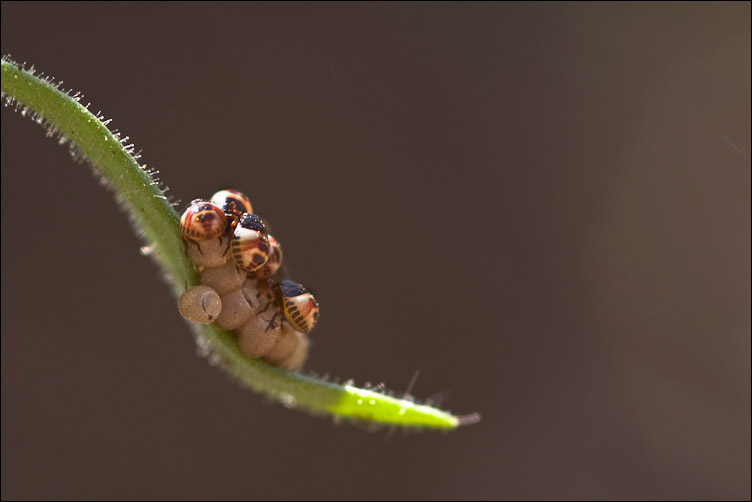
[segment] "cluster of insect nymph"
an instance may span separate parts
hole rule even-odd
[[[239,349],[250,358],[262,358],[269,363],[291,371],[300,371],[307,357],[309,341],[307,336],[315,326],[319,315],[319,306],[314,296],[301,285],[291,280],[278,280],[277,274],[282,264],[282,250],[278,241],[267,232],[266,224],[253,210],[250,200],[241,192],[234,190],[221,190],[213,195],[210,200],[196,199],[190,203],[181,218],[181,234],[187,256],[199,271],[201,284],[187,289],[178,300],[180,314],[189,321],[205,324],[213,322],[223,329],[237,333]]]

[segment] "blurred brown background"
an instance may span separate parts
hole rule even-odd
[[[2,498],[336,498],[750,498],[750,3],[637,4],[76,4],[2,3],[2,53],[28,62],[85,94],[137,147],[183,203],[225,186],[245,190],[281,241],[294,278],[314,289],[323,308],[308,369],[403,390],[420,369],[414,393],[419,399],[441,394],[446,408],[459,413],[481,412],[483,422],[447,435],[370,433],[287,410],[235,385],[196,354],[191,335],[164,283],[107,191],[32,121],[2,109]]]

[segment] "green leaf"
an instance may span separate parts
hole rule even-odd
[[[57,134],[88,161],[126,208],[134,226],[144,239],[176,298],[188,287],[198,284],[198,277],[192,265],[186,258],[180,236],[179,218],[158,184],[134,157],[132,145],[126,145],[119,135],[109,130],[103,116],[96,116],[79,103],[80,95],[61,91],[50,78],[37,77],[33,69],[24,69],[8,59],[2,58],[2,95],[4,102],[48,127],[48,133]],[[192,324],[198,344],[213,361],[250,388],[280,401],[286,406],[341,418],[376,424],[420,428],[453,429],[463,424],[477,422],[479,418],[476,414],[460,417],[427,405],[418,404],[409,399],[396,398],[374,389],[361,389],[348,384],[342,385],[279,369],[260,360],[246,357],[239,349],[235,335],[211,325]]]

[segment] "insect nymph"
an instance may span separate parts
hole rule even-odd
[[[179,300],[178,305],[181,315],[191,321],[206,324],[214,322],[222,329],[232,330],[237,334],[239,347],[245,355],[255,358],[263,357],[267,362],[289,370],[298,371],[306,360],[309,342],[307,336],[318,321],[319,305],[315,298],[301,285],[290,280],[278,281],[276,275],[282,263],[282,253],[280,243],[269,234],[262,219],[252,212],[250,200],[241,192],[234,190],[223,190],[214,194],[210,200],[198,199],[191,202],[181,217],[181,234],[188,257],[200,273],[201,285],[186,290]]]

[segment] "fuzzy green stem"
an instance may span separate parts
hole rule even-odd
[[[41,79],[4,58],[2,62],[2,93],[6,103],[37,115],[69,141],[95,168],[127,208],[135,227],[152,249],[152,255],[165,275],[174,295],[178,297],[185,287],[199,284],[197,274],[186,257],[180,237],[179,218],[159,187],[104,122],[79,103],[78,98],[62,92],[47,80]],[[191,324],[200,344],[216,355],[224,369],[251,388],[278,400],[287,406],[301,408],[314,413],[398,426],[452,429],[463,423],[463,419],[429,406],[416,404],[407,399],[399,399],[374,391],[323,381],[271,366],[259,359],[250,359],[240,351],[235,335],[212,325]],[[477,421],[470,417],[465,423]]]

